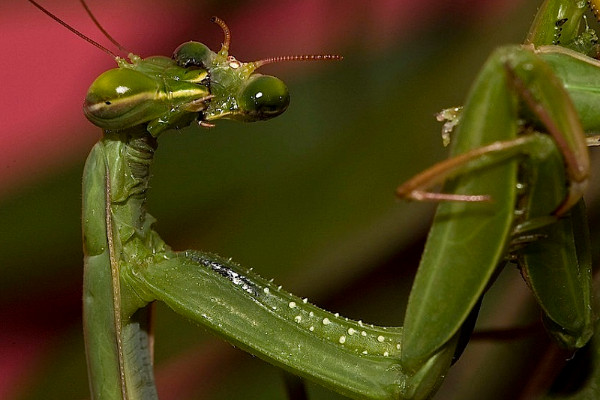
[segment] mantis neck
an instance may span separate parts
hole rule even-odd
[[[123,261],[128,261],[152,253],[162,252],[167,249],[165,244],[150,227],[156,220],[146,212],[146,196],[149,188],[150,168],[157,145],[157,141],[149,134],[144,126],[136,126],[126,130],[115,132],[106,132],[102,141],[104,145],[109,177],[110,203],[113,224],[113,241],[115,248]]]

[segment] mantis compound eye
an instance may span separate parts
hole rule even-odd
[[[192,67],[193,66],[203,68],[212,65],[215,55],[207,46],[201,43],[192,41],[181,44],[174,52],[172,58],[176,61],[178,65],[184,68]]]
[[[112,69],[100,75],[91,85],[86,96],[84,104],[84,112],[86,116],[92,123],[105,129],[120,129],[146,122],[164,113],[164,106],[153,100],[160,88],[157,81],[140,72],[130,69]]]
[[[286,110],[289,104],[290,100],[289,92],[285,84],[279,79],[272,76],[258,75],[258,74],[250,77],[248,82],[244,87],[239,98],[239,108],[242,114],[246,116],[247,120],[251,121],[266,120],[281,114]]]

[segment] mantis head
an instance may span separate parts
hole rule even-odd
[[[222,118],[238,120],[249,122],[269,119],[281,114],[287,109],[290,99],[289,92],[284,82],[277,77],[255,73],[257,69],[267,64],[286,61],[338,60],[343,58],[336,55],[305,55],[276,57],[245,63],[239,61],[229,54],[229,50],[231,35],[226,23],[217,17],[213,17],[211,21],[217,23],[222,29],[224,33],[224,40],[221,48],[218,53],[213,52],[204,44],[197,42],[187,42],[178,47],[173,54],[173,58],[180,67],[206,69],[209,74],[208,84],[213,97],[204,115],[206,121]]]

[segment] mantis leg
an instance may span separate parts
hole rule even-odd
[[[107,236],[106,218],[98,218],[106,213],[106,168],[102,144],[97,144],[89,155],[84,173],[83,186],[83,212],[84,250],[85,254],[83,307],[84,313],[84,328],[91,398],[114,398],[117,393],[126,394],[124,385],[119,384],[123,381],[122,350],[118,342],[117,325],[113,291],[113,278],[111,274],[110,253]]]
[[[542,238],[528,244],[516,253],[517,263],[525,280],[532,291],[543,312],[542,317],[547,330],[563,347],[573,349],[581,348],[588,342],[593,333],[593,320],[591,304],[591,284],[592,270],[590,241],[584,202],[580,200],[571,210],[568,216],[538,231]]]
[[[401,328],[375,326],[327,312],[238,266],[230,260],[195,251],[179,253],[171,251],[151,228],[154,219],[145,212],[144,204],[155,141],[142,126],[119,132],[105,132],[105,137],[93,150],[87,162],[84,183],[84,245],[86,257],[84,295],[85,332],[93,399],[157,399],[152,372],[151,342],[148,327],[149,304],[156,300],[163,301],[177,312],[200,324],[234,344],[270,362],[356,399],[426,398],[438,386],[450,365],[456,343],[452,341],[408,375],[400,361],[403,337]]]
[[[533,235],[537,238],[512,251],[513,257],[542,311],[542,319],[548,332],[564,347],[572,349],[580,348],[587,343],[593,332],[591,300],[591,247],[584,202],[580,200],[565,214],[558,218],[550,216],[553,209],[553,205],[561,201],[565,194],[565,189],[561,184],[565,179],[564,163],[556,148],[551,155],[534,167],[526,163],[522,168],[524,192],[517,202],[517,209],[521,210],[516,217],[517,226],[528,226],[527,233]]]
[[[123,250],[128,247],[122,239],[123,229],[115,222],[129,211],[120,209],[124,203],[118,199],[123,187],[115,176],[124,170],[115,166],[115,160],[125,161],[114,149],[116,142],[102,140],[94,148],[87,159],[83,183],[83,224],[85,257],[83,307],[84,311],[84,329],[91,394],[93,399],[115,399],[142,400],[158,398],[153,377],[149,327],[149,308],[137,300],[137,296],[130,287],[121,283],[121,264],[124,257]]]
[[[456,343],[452,342],[428,360],[415,372],[407,374],[399,359],[402,346],[402,328],[374,326],[360,321],[353,321],[336,314],[330,313],[286,292],[279,287],[227,259],[214,255],[196,251],[166,252],[157,256],[155,262],[124,265],[124,280],[147,299],[156,299],[164,302],[177,312],[189,319],[197,322],[240,348],[248,351],[269,362],[314,381],[352,398],[367,399],[427,398],[437,388],[450,365]]]
[[[322,310],[302,299],[285,292],[279,287],[240,267],[230,260],[197,251],[163,253],[151,263],[129,264],[124,267],[125,280],[147,299],[156,299],[164,302],[178,313],[202,325],[233,344],[274,364],[315,381],[353,398],[386,399],[399,398],[403,387],[394,383],[409,381],[399,362],[402,328],[384,328],[356,322]],[[452,353],[440,357],[446,361],[437,361],[447,369]]]
[[[525,155],[529,155],[533,157],[539,157],[540,151],[549,143],[537,133],[509,140],[496,142],[466,152],[438,163],[405,182],[396,189],[397,197],[420,201],[429,201],[438,202],[443,201],[476,202],[493,201],[492,197],[488,194],[470,194],[440,193],[427,191],[433,186],[441,184],[454,177]]]
[[[516,136],[523,128],[519,123],[523,110],[518,106],[525,103],[528,115],[532,114],[554,137],[559,136],[558,147],[566,160],[568,175],[573,183],[562,195],[547,205],[558,214],[566,212],[579,197],[587,176],[587,152],[580,163],[576,155],[585,139],[574,108],[560,81],[555,77],[552,70],[531,49],[514,46],[499,49],[487,61],[469,94],[453,144],[451,159],[419,175],[399,189],[400,194],[408,196],[416,190],[417,196],[435,200],[459,200],[441,203],[437,211],[410,296],[404,324],[405,329],[402,360],[406,367],[416,368],[454,336],[486,288],[507,251],[514,218],[518,181],[517,166],[527,158],[533,167],[550,155],[556,147],[556,142],[547,135],[535,134]],[[441,181],[446,181],[442,194],[428,194],[423,190]],[[564,188],[564,183],[558,182],[558,187]]]
[[[518,96],[528,107],[530,112],[534,114],[552,136],[563,156],[570,184],[567,196],[559,207],[554,211],[558,215],[563,214],[578,201],[587,185],[589,166],[589,156],[587,152],[587,142],[575,109],[563,87],[548,66],[532,54],[529,62],[535,65],[538,76],[528,73],[517,73],[518,66],[513,66],[507,59],[505,64],[506,72],[506,84],[513,87],[514,92],[507,95]],[[454,149],[455,156],[437,164],[398,187],[396,192],[399,197],[422,201],[448,201],[475,202],[491,200],[488,194],[480,193],[462,194],[429,192],[428,189],[455,176],[523,155],[539,159],[547,156],[549,149],[541,150],[546,146],[530,135],[503,141],[499,141],[458,154]],[[518,54],[527,54],[527,49],[515,50]]]

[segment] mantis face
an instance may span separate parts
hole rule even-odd
[[[253,73],[257,66],[253,63],[242,63],[229,56],[225,58],[211,51],[203,44],[196,42],[187,42],[176,51],[172,60],[161,56],[144,59],[130,55],[131,63],[122,59],[118,60],[120,67],[101,74],[90,86],[84,104],[84,111],[88,119],[96,125],[109,130],[118,130],[147,123],[151,133],[155,134],[165,129],[189,125],[193,120],[203,123],[220,119],[229,119],[251,122],[269,119],[283,113],[287,108],[290,98],[286,85],[279,78]]]
[[[174,53],[173,58],[180,67],[203,69],[208,72],[208,78],[205,82],[210,91],[212,97],[208,106],[203,115],[206,122],[222,118],[250,122],[270,119],[283,113],[288,107],[290,98],[288,88],[279,78],[260,74],[254,72],[259,66],[264,65],[264,61],[244,63],[229,55],[226,46],[219,53],[215,53],[202,43],[192,41],[182,44]]]
[[[213,52],[204,44],[192,41],[180,45],[170,59],[165,57],[150,57],[145,59],[129,53],[129,62],[119,57],[115,57],[119,67],[105,72],[94,81],[88,91],[84,104],[85,115],[92,123],[106,130],[119,130],[146,123],[149,132],[154,136],[167,129],[185,127],[195,121],[204,126],[212,126],[211,122],[220,119],[229,119],[247,122],[266,120],[282,114],[288,107],[290,100],[289,92],[285,84],[276,77],[255,73],[256,69],[266,64],[283,61],[296,61],[342,59],[334,55],[308,55],[276,57],[252,62],[244,63],[229,55],[230,34],[228,28],[222,20],[213,16],[212,20],[223,29],[225,39],[219,52]]]

